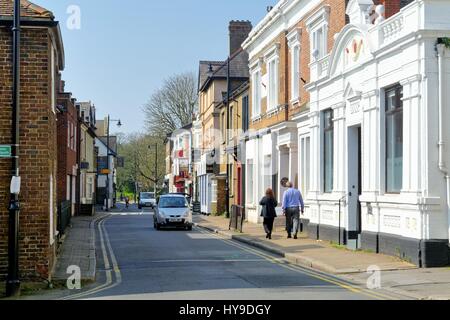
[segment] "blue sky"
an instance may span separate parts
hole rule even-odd
[[[33,2],[52,11],[60,22],[65,46],[66,66],[63,77],[66,81],[66,91],[71,91],[79,101],[90,100],[94,102],[98,110],[97,117],[102,118],[109,112],[113,118],[120,118],[124,125],[119,131],[127,133],[144,130],[142,107],[165,78],[176,73],[193,71],[197,73],[198,61],[202,59],[221,60],[226,58],[228,51],[228,21],[233,20],[251,20],[254,26],[265,16],[267,5],[275,5],[276,0],[167,0],[161,1],[143,0],[35,0]],[[78,5],[81,10],[81,30],[70,30],[65,26],[69,15],[66,9],[71,5]]]

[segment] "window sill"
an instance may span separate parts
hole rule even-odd
[[[252,118],[251,121],[254,123],[262,120],[262,116],[260,115],[257,116]]]
[[[296,97],[298,98],[291,99],[290,104],[291,102],[292,106],[298,106],[300,103],[300,97]]]
[[[278,107],[274,107],[267,110],[266,114],[268,118],[269,118],[279,113],[280,109],[280,106],[276,106]]]

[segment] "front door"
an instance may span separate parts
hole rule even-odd
[[[362,193],[361,156],[361,126],[348,127],[348,166],[347,170],[348,174],[348,233],[348,248],[354,250],[360,248],[360,237],[362,229],[361,222],[361,210],[360,197]]]

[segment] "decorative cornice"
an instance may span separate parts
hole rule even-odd
[[[373,97],[374,96],[379,96],[379,91],[380,93],[379,89],[376,89],[372,90],[362,94],[362,98],[366,99],[369,98]]]
[[[270,60],[270,59],[275,57],[279,57],[281,45],[279,42],[277,42],[268,49],[264,54],[264,59],[265,61]]]
[[[331,9],[329,5],[324,5],[309,17],[305,22],[305,24],[307,27],[308,32],[310,32],[315,26],[321,22],[323,22],[326,24],[328,24],[330,12]]]
[[[403,86],[404,86],[411,83],[418,82],[422,80],[422,76],[419,74],[412,76],[400,81],[399,83]]]
[[[301,43],[301,39],[302,29],[300,28],[296,28],[292,30],[286,37],[288,41],[288,44],[289,48],[293,48],[294,46],[302,44]]]

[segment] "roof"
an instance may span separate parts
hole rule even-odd
[[[31,2],[27,0],[20,0],[21,4],[21,17],[36,18],[53,20],[54,16],[52,12]],[[14,6],[14,0],[0,0],[0,16],[13,16]]]
[[[218,62],[216,61],[200,61],[199,86],[199,91],[201,91],[206,87],[210,80],[227,78],[227,61]],[[237,78],[241,79],[245,78],[249,78],[248,57],[248,53],[241,49],[236,52],[235,54],[230,57],[230,78]],[[211,64],[213,71],[212,76],[208,76],[209,67]]]
[[[221,66],[226,62],[222,61],[200,61],[199,72],[199,79],[198,83],[199,87],[199,91],[208,78],[208,72],[211,65],[213,72],[217,70]]]

